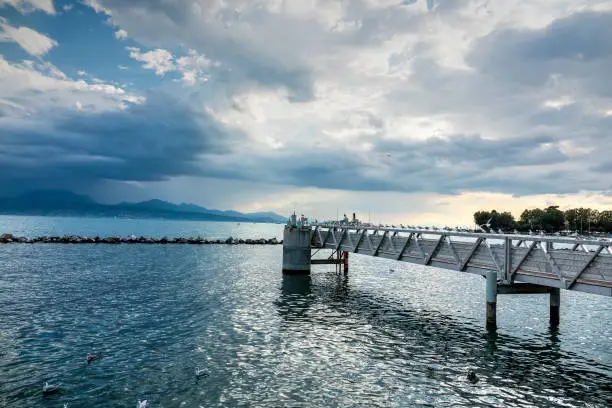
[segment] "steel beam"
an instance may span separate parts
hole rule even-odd
[[[600,254],[604,247],[600,245],[587,261],[577,273],[569,283],[567,287],[569,289],[571,289],[578,279],[595,259]]]
[[[401,250],[397,256],[397,258],[395,259],[399,260],[402,258],[403,254],[409,245],[411,240],[413,236],[413,232],[412,234],[411,232]]]
[[[445,236],[444,235],[440,235],[434,247],[431,251],[427,256],[424,262],[424,265],[428,265],[431,261],[434,255],[437,251],[442,241]]]
[[[386,236],[388,235],[388,231],[385,231],[372,255],[375,256],[377,256],[380,249]]]
[[[364,237],[367,232],[367,229],[364,229],[359,237],[359,238],[356,244],[355,244],[353,252],[356,253],[358,250],[358,248],[362,241]]]
[[[484,239],[481,237],[479,237],[474,244],[465,260],[463,262],[460,268],[460,271],[463,271],[466,267],[468,263]]]

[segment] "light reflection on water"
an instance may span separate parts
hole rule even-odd
[[[14,245],[0,247],[0,407],[27,407],[90,406],[101,407],[134,406],[138,399],[148,399],[152,407],[279,406],[319,407],[458,406],[612,406],[610,343],[611,304],[608,298],[562,292],[562,323],[558,332],[547,329],[547,299],[542,296],[507,297],[500,300],[499,334],[487,334],[483,327],[484,281],[478,277],[351,255],[351,271],[348,277],[318,266],[311,276],[281,276],[280,268],[281,247],[175,246],[92,246]],[[44,380],[63,383],[63,393],[47,398],[42,397],[41,386]],[[195,383],[194,367],[205,367],[211,375]],[[105,357],[87,366],[85,359],[89,352],[102,352]],[[468,369],[475,369],[481,381],[474,385],[464,378]]]

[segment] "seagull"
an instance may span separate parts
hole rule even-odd
[[[89,364],[93,361],[102,357],[102,354],[100,353],[98,354],[88,354],[87,357],[87,364]]]
[[[491,229],[491,224],[492,218],[488,218],[490,219],[484,224],[479,225],[479,227],[483,232],[488,233]],[[483,228],[483,226],[487,227],[488,231]]]
[[[45,381],[44,385],[43,383],[43,388],[42,390],[43,394],[49,394],[54,393],[59,391],[61,384],[49,384],[49,383]]]
[[[139,399],[137,406],[137,408],[146,408],[148,407],[148,403],[147,400],[140,401]]]
[[[198,367],[196,367],[195,370],[196,383],[199,381],[200,377],[203,377],[208,375],[208,373],[205,369],[201,369]]]

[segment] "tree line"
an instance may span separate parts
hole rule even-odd
[[[575,231],[581,233],[595,232],[612,233],[612,211],[608,210],[600,211],[588,208],[576,208],[563,211],[557,206],[550,206],[543,209],[538,208],[529,210],[527,209],[522,212],[518,220],[509,212],[499,212],[495,210],[489,211],[482,210],[474,213],[474,220],[477,225],[486,227],[496,230],[510,231],[517,230],[521,232],[536,231],[544,231],[550,233],[562,231]]]

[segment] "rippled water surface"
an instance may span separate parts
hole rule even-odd
[[[499,297],[497,335],[484,331],[484,278],[351,254],[351,270],[347,277],[326,266],[317,266],[310,277],[281,276],[281,246],[273,246],[39,245],[0,245],[0,407],[8,407],[118,407],[134,407],[139,399],[147,399],[152,407],[293,407],[530,406],[612,407],[612,300],[605,297],[562,291],[562,324],[557,332],[548,329],[548,298],[543,295]],[[61,393],[43,398],[41,387],[45,380],[62,383]],[[469,369],[475,370],[481,381],[473,385],[464,378]],[[88,365],[85,357],[92,352],[103,352],[103,358]],[[195,382],[194,367],[205,368],[210,375]]]

